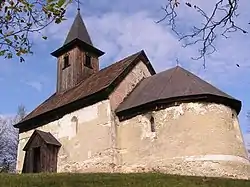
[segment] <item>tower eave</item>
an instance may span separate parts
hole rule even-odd
[[[82,41],[77,38],[73,40],[65,45],[64,45],[58,49],[52,52],[51,55],[55,57],[58,57],[64,53],[68,51],[74,47],[77,46],[86,50],[93,53],[99,57],[103,55],[104,54],[105,54],[104,52],[83,41]]]

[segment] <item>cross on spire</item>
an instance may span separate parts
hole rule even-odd
[[[76,0],[77,2],[77,9],[79,13],[80,10],[80,0]]]
[[[176,58],[176,66],[179,66],[179,60],[180,59]]]

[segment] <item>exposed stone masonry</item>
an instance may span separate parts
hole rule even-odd
[[[175,174],[190,175],[199,175],[225,177],[248,178],[250,175],[250,166],[246,154],[236,113],[230,108],[223,105],[208,103],[185,103],[157,111],[150,112],[149,114],[139,115],[133,118],[120,123],[118,129],[118,144],[120,151],[120,159],[121,171],[128,172],[157,171]],[[154,117],[156,132],[150,132],[150,123],[148,115],[152,115]]]

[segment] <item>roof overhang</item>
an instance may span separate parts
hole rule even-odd
[[[105,89],[104,89],[92,95],[83,98],[62,106],[41,114],[33,118],[23,121],[19,122],[19,123],[14,125],[15,128],[19,128],[19,133],[25,132],[29,130],[33,129],[46,124],[52,121],[53,121],[57,120],[61,118],[65,115],[74,111],[98,102],[104,100],[108,98],[108,96]]]
[[[35,136],[38,136],[47,144],[53,145],[57,147],[61,147],[61,143],[49,132],[39,131],[41,130],[35,130],[24,147],[23,150],[23,151],[27,151]]]
[[[65,115],[72,112],[80,109],[87,106],[92,105],[103,100],[108,99],[109,96],[119,84],[140,61],[141,61],[146,65],[148,69],[151,74],[152,75],[157,74],[156,73],[152,65],[146,55],[144,51],[143,50],[139,52],[138,51],[138,56],[131,62],[129,66],[125,68],[122,73],[118,76],[108,85],[102,89],[92,94],[82,98],[76,100],[59,107],[55,108],[31,118],[25,119],[17,124],[14,125],[15,128],[19,128],[19,133],[25,132],[27,131],[49,123],[49,122],[57,120],[61,118]]]
[[[103,55],[104,54],[105,54],[104,52],[98,49],[87,43],[76,38],[77,39],[75,39],[68,43],[64,45],[50,54],[53,55],[51,56],[58,57],[77,46],[80,48],[93,53],[99,57]]]
[[[120,121],[126,120],[141,114],[146,113],[153,110],[155,111],[163,109],[169,107],[178,105],[182,103],[194,102],[198,102],[213,103],[222,104],[229,107],[233,109],[239,114],[241,109],[242,104],[241,101],[220,96],[209,94],[202,94],[200,95],[196,95],[176,97],[157,100],[146,103],[142,105],[136,106],[132,108],[130,108],[119,110],[119,106],[116,111],[116,115],[117,115]]]

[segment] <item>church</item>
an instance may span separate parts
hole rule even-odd
[[[250,174],[249,163],[237,117],[241,109],[241,102],[220,90],[188,71],[179,66],[156,73],[146,54],[143,50],[130,55],[102,69],[99,68],[101,63],[99,59],[104,53],[93,44],[79,10],[63,45],[58,49],[51,53],[57,60],[57,80],[55,93],[39,105],[20,122],[14,126],[19,129],[19,138],[17,162],[17,172],[22,173],[55,172],[126,172],[161,172],[173,174],[244,178],[248,178]]]

